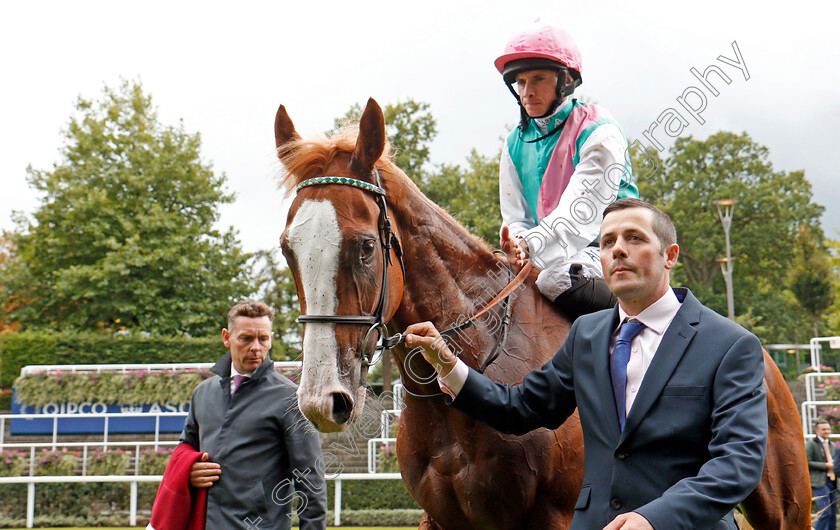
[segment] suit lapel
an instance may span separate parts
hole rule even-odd
[[[609,354],[610,339],[613,331],[618,324],[618,306],[616,305],[612,313],[612,318],[602,320],[593,331],[592,346],[593,365],[596,384],[598,391],[600,403],[610,404],[609,408],[612,412],[606,412],[605,416],[610,419],[610,433],[617,437],[620,431],[619,421],[616,409],[610,374]]]
[[[659,396],[685,352],[697,331],[694,325],[699,322],[700,304],[694,296],[686,290],[685,298],[680,309],[665,332],[658,348],[644,377],[637,396],[627,416],[624,430],[621,436],[620,443],[624,441],[636,428]]]

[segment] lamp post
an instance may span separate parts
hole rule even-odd
[[[733,274],[733,260],[731,256],[730,243],[730,230],[733,213],[734,208],[738,201],[731,199],[715,200],[714,202],[723,226],[725,235],[726,257],[716,260],[721,266],[722,273],[725,281],[727,296],[727,302],[728,318],[734,321],[734,298],[732,274]]]

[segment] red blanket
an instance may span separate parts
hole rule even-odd
[[[187,443],[182,443],[175,450],[172,455],[165,471],[153,506],[151,521],[146,530],[205,530],[205,525],[207,494],[207,488],[191,488],[189,484],[189,478],[191,467],[203,454]]]

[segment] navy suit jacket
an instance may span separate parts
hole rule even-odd
[[[731,509],[753,491],[762,475],[768,427],[762,350],[758,339],[743,328],[702,305],[687,289],[674,289],[682,305],[663,337],[626,419],[625,429],[620,431],[609,374],[609,339],[618,322],[618,307],[583,316],[574,323],[563,346],[544,367],[527,375],[520,386],[500,385],[471,369],[465,385],[451,405],[505,433],[522,434],[540,427],[556,429],[578,408],[584,436],[585,460],[584,478],[571,528],[583,530],[601,529],[620,513],[635,511],[644,516],[657,530],[736,529]]]

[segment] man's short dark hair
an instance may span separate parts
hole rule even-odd
[[[616,201],[607,206],[603,214],[603,219],[610,213],[626,209],[635,208],[641,208],[649,210],[653,213],[652,230],[659,240],[662,252],[669,246],[677,243],[677,236],[675,227],[670,217],[660,209],[640,199],[634,198],[624,198]]]
[[[829,428],[831,427],[830,423],[826,420],[824,419],[820,419],[815,422],[814,427],[816,428],[819,426],[824,424],[825,425],[829,426]]]
[[[267,304],[251,299],[247,299],[239,302],[231,308],[228,314],[228,329],[232,329],[236,318],[241,317],[257,318],[267,316],[271,322],[274,317],[274,312]]]

